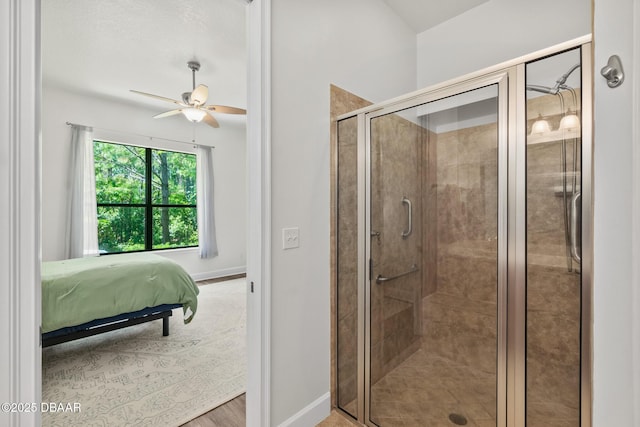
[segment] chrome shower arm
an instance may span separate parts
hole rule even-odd
[[[566,73],[561,76],[556,80],[556,84],[552,87],[548,87],[540,85],[527,85],[526,88],[528,90],[535,91],[547,94],[557,95],[561,89],[569,89],[569,86],[565,85],[568,78],[576,69],[580,68],[581,64],[576,64],[569,69]]]
[[[572,67],[556,81],[556,87],[558,88],[566,83],[566,81],[571,74],[577,69],[581,66],[579,63]]]
[[[526,88],[528,90],[535,91],[547,94],[553,94],[553,95],[557,94],[558,90],[554,88],[550,88],[545,86],[537,85],[527,85]]]

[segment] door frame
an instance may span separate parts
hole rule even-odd
[[[0,72],[0,196],[3,201],[0,211],[0,233],[3,237],[0,244],[0,336],[4,339],[0,350],[0,364],[2,371],[0,386],[0,402],[31,403],[41,402],[41,375],[40,326],[41,322],[40,283],[40,181],[40,116],[41,94],[40,49],[40,0],[8,0],[0,4]],[[3,410],[0,414],[0,424],[14,426],[35,426],[41,423],[40,411],[7,413]]]
[[[271,0],[252,0],[247,6],[248,58],[247,60],[248,70],[247,155],[248,208],[247,285],[247,360],[248,364],[246,406],[246,427],[270,427],[271,340],[271,77]]]
[[[4,202],[0,208],[0,231],[4,237],[0,247],[0,334],[7,341],[0,349],[0,364],[3,368],[0,383],[0,402],[40,403],[42,398],[41,387],[42,381],[40,335],[41,313],[40,265],[41,261],[40,221],[41,215],[40,165],[41,125],[41,0],[9,0],[0,3],[0,57],[5,59],[0,68],[0,196]],[[247,279],[249,290],[253,281],[254,293],[248,292],[247,303],[248,374],[247,383],[247,427],[270,426],[270,217],[271,207],[270,176],[270,54],[271,0],[247,0],[248,64],[248,145],[247,149],[248,199],[248,216]],[[1,423],[9,427],[41,425],[41,413],[37,412],[0,413]]]

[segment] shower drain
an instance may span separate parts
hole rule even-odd
[[[466,425],[467,421],[466,417],[460,414],[455,413],[451,413],[450,415],[449,413],[449,420],[453,423],[457,425]]]

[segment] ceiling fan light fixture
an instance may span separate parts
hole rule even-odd
[[[182,109],[182,114],[189,120],[193,122],[201,122],[207,113],[204,111],[200,109],[196,108],[186,108]]]
[[[177,105],[178,108],[154,115],[153,118],[162,118],[171,116],[182,113],[189,121],[195,123],[204,121],[204,123],[214,128],[220,127],[212,112],[228,114],[246,114],[246,110],[239,108],[220,105],[206,105],[209,91],[207,86],[202,84],[196,86],[195,78],[195,74],[200,68],[200,64],[196,61],[189,61],[187,65],[192,72],[192,92],[183,92],[181,100],[177,100],[161,96],[135,90],[131,90],[131,92]]]

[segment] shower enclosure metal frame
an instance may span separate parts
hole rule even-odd
[[[370,374],[371,364],[369,348],[371,344],[370,313],[371,296],[370,287],[376,278],[370,277],[371,241],[370,205],[371,119],[490,85],[498,85],[498,235],[497,398],[496,426],[501,427],[525,427],[526,359],[526,190],[526,151],[527,145],[525,66],[527,62],[581,47],[582,107],[582,195],[581,199],[582,217],[581,309],[580,427],[591,427],[592,373],[592,228],[592,83],[591,36],[586,36],[415,92],[339,116],[336,121],[357,117],[358,136],[357,147],[357,167],[358,267],[357,272],[358,314],[358,395],[357,420],[364,424],[375,426],[370,417]]]
[[[515,79],[514,69],[491,73],[479,77],[446,86],[407,100],[365,114],[365,141],[366,165],[371,165],[371,122],[374,118],[390,114],[413,107],[492,85],[498,85],[498,214],[498,311],[497,320],[498,334],[497,391],[498,414],[505,413],[506,403],[506,384],[507,330],[506,326],[507,270],[507,196],[507,172],[508,92],[508,82]],[[365,371],[370,372],[371,367],[370,352],[366,351],[371,345],[371,328],[365,328]],[[371,386],[370,381],[371,375],[365,375],[365,385],[364,410],[366,414],[370,412],[369,407]],[[370,207],[371,167],[366,169],[365,182],[365,206]],[[365,213],[365,237],[371,234],[370,212]],[[371,308],[371,286],[365,286],[365,306]],[[365,259],[371,260],[371,239],[365,239]],[[365,325],[371,325],[370,310],[365,308]],[[359,282],[369,283],[373,278],[365,278]],[[506,426],[503,419],[497,426]]]

